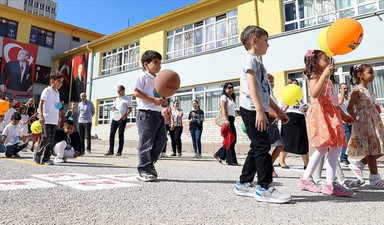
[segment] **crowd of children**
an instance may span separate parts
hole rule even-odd
[[[356,65],[351,68],[351,83],[356,85],[351,94],[345,111],[340,109],[339,99],[333,88],[332,75],[334,71],[334,66],[327,55],[319,50],[308,50],[304,58],[305,69],[303,73],[308,82],[310,98],[310,106],[306,113],[306,124],[309,144],[315,149],[302,176],[298,180],[297,186],[304,190],[339,196],[350,196],[355,193],[347,187],[363,185],[365,181],[362,176],[362,171],[367,163],[370,173],[370,187],[383,189],[384,185],[377,168],[377,159],[384,154],[384,128],[377,105],[375,103],[375,94],[367,88],[375,76],[371,65],[366,64]],[[267,31],[257,26],[247,26],[241,35],[241,41],[247,51],[241,71],[242,95],[240,102],[240,114],[245,126],[251,144],[239,179],[236,183],[234,191],[237,195],[254,197],[257,201],[283,203],[291,201],[291,196],[278,191],[273,185],[273,162],[284,146],[282,141],[272,145],[278,147],[274,157],[270,156],[271,141],[282,140],[276,127],[271,127],[278,118],[284,124],[289,123],[289,118],[279,107],[273,97],[272,87],[269,83],[267,71],[259,57],[265,55],[269,46]],[[0,117],[0,130],[2,134],[0,148],[0,152],[5,152],[6,157],[20,157],[18,153],[27,147],[26,140],[31,136],[27,126],[38,116],[42,127],[41,141],[38,135],[33,140],[31,149],[34,153],[34,162],[49,165],[66,162],[68,158],[76,158],[81,150],[81,143],[77,130],[77,104],[72,102],[63,123],[63,127],[58,130],[59,111],[62,107],[58,90],[63,82],[63,75],[56,71],[50,75],[50,85],[42,92],[37,113],[29,117],[25,106],[20,106],[17,111],[13,107],[13,99],[8,97],[9,111]],[[138,151],[139,162],[137,179],[147,182],[156,180],[158,176],[155,165],[166,144],[166,126],[161,112],[166,99],[159,97],[154,88],[156,74],[160,71],[162,56],[157,51],[147,50],[142,56],[143,72],[138,76],[134,90],[138,105],[137,118],[136,122],[139,134]],[[339,159],[342,147],[347,147],[347,155],[365,157],[349,166],[359,180],[346,184],[343,173],[337,173],[340,168]],[[343,123],[353,125],[350,139],[347,144]],[[326,180],[319,182],[324,161],[326,165]],[[34,150],[34,143],[38,142],[38,148]],[[254,179],[257,174],[257,182],[254,186]],[[51,161],[51,155],[56,155],[55,159]],[[269,81],[274,77],[269,76]],[[314,173],[317,167],[318,172]]]

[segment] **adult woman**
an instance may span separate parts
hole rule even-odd
[[[170,130],[170,134],[172,147],[173,153],[171,156],[176,156],[176,151],[177,149],[178,156],[181,157],[182,153],[182,148],[181,135],[183,131],[183,123],[182,118],[184,114],[182,109],[180,109],[180,104],[178,100],[175,100],[173,103],[172,115],[174,119],[174,123],[171,124]]]
[[[232,143],[229,149],[226,149],[223,145],[213,156],[221,163],[224,159],[228,165],[236,166],[240,164],[238,164],[235,150],[235,146],[237,139],[236,129],[234,124],[235,118],[235,111],[236,105],[235,100],[234,87],[232,83],[225,83],[223,87],[222,95],[220,98],[220,109],[222,113],[225,122],[224,123],[225,125],[230,127],[235,139]]]
[[[36,113],[35,102],[33,98],[30,98],[26,104],[25,105],[27,108],[27,114],[30,118],[31,117]]]
[[[192,142],[194,150],[195,155],[192,157],[197,158],[202,158],[201,151],[201,136],[203,128],[204,116],[204,112],[200,109],[199,104],[197,100],[193,100],[192,104],[193,108],[194,109],[190,112],[188,117],[189,121],[189,128],[192,139]]]
[[[308,104],[304,104],[302,101],[297,104],[293,106],[286,106],[281,101],[282,108],[286,113],[289,118],[289,123],[282,125],[281,134],[285,146],[284,150],[280,154],[280,161],[279,165],[285,169],[289,169],[285,162],[285,160],[287,153],[292,153],[296,154],[301,155],[304,163],[304,170],[308,164],[309,158],[308,154],[309,148],[305,118],[305,113],[308,108]],[[290,78],[286,84],[294,84],[299,85],[299,82],[295,78]]]

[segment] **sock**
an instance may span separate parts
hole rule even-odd
[[[312,175],[320,161],[323,156],[327,153],[328,148],[327,146],[324,146],[320,147],[316,147],[316,149],[315,151],[310,158],[309,162],[308,163],[307,168],[304,173],[302,177],[302,179],[306,179],[305,180],[312,176]]]

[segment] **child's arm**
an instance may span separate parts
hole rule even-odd
[[[3,144],[3,146],[6,140],[7,136],[3,134],[2,137],[1,144]]]
[[[358,91],[354,91],[351,95],[351,97],[348,105],[347,108],[348,113],[349,113],[354,120],[358,122],[360,118],[358,117],[357,116],[354,111],[353,108],[359,96],[359,92]]]
[[[289,122],[289,118],[280,108],[270,97],[270,104],[269,104],[270,106],[275,112],[277,116],[282,122],[284,124],[288,123]]]
[[[32,120],[36,118],[38,115],[38,113],[35,113],[35,114],[31,116],[28,120],[23,123],[23,124],[27,124],[28,123]]]
[[[333,70],[334,66],[332,65],[328,65],[324,70],[320,78],[313,78],[309,80],[309,93],[311,97],[316,98],[321,94],[322,90],[327,78],[331,76],[333,74]]]
[[[345,113],[340,107],[338,107],[341,114],[341,117],[344,122],[348,124],[351,124],[355,122],[355,120],[350,116],[349,116],[346,114]]]
[[[247,80],[249,92],[254,106],[255,106],[256,112],[256,119],[255,126],[258,130],[259,131],[265,131],[267,126],[268,120],[265,114],[262,106],[260,100],[258,93],[256,89],[256,75],[255,71],[249,70],[247,70]]]
[[[136,97],[141,99],[145,101],[153,103],[157,105],[161,105],[164,104],[165,100],[162,98],[158,98],[150,97],[145,94],[139,90],[140,89],[135,88],[134,93]]]
[[[38,113],[40,116],[39,115],[39,120],[41,125],[45,124],[45,119],[43,115],[44,100],[40,100],[39,105]]]

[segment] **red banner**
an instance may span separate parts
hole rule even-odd
[[[83,92],[87,91],[86,90],[87,73],[88,53],[78,56],[74,57],[73,60],[73,77],[72,88],[71,97],[72,101],[79,101],[80,99],[79,95]]]
[[[70,84],[71,80],[72,59],[68,59],[64,61],[61,61],[59,64],[59,71],[64,77],[64,81],[62,86],[59,90],[60,94],[60,99],[64,101],[66,103],[70,102],[69,101]]]
[[[35,73],[36,58],[38,49],[37,45],[21,43],[7,38],[3,38],[3,48],[2,69],[0,79],[0,96],[9,96],[15,98],[28,98],[34,96],[32,91]]]

